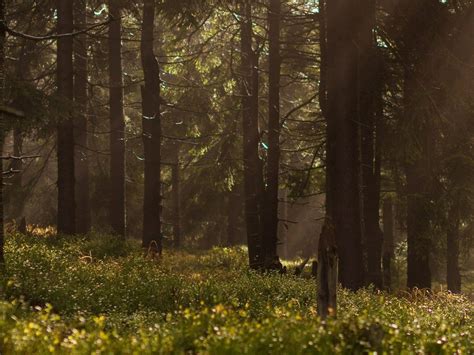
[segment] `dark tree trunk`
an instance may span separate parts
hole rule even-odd
[[[427,201],[426,194],[422,190],[426,183],[426,178],[424,177],[425,169],[420,164],[420,162],[416,162],[407,166],[406,170],[407,190],[407,243],[408,247],[407,266],[407,286],[410,288],[431,288],[431,275],[429,259],[431,242],[430,239],[430,229],[429,202]]]
[[[174,147],[174,156],[172,168],[172,197],[173,219],[173,243],[175,248],[179,248],[181,245],[181,223],[180,188],[180,177],[179,144],[175,142]]]
[[[75,132],[76,154],[75,166],[76,178],[76,232],[82,234],[89,232],[90,225],[89,184],[88,142],[87,125],[87,100],[88,96],[87,89],[87,55],[87,35],[83,34],[75,37],[74,50],[74,57],[75,75],[74,82],[75,118]],[[87,0],[75,0],[74,12],[75,30],[79,31],[85,28],[87,24],[86,16]]]
[[[381,258],[382,240],[379,223],[380,193],[380,169],[377,169],[376,142],[379,138],[376,134],[377,99],[380,94],[379,85],[380,78],[377,74],[377,61],[375,45],[375,39],[373,31],[375,27],[375,0],[365,0],[364,4],[366,13],[360,25],[358,45],[359,49],[359,116],[361,124],[361,146],[362,166],[364,231],[367,259],[367,283],[371,284],[380,289],[382,288],[382,279]]]
[[[57,223],[58,233],[71,234],[75,234],[75,189],[74,144],[74,131],[71,108],[73,100],[73,39],[70,35],[58,39],[57,44],[57,80],[58,96],[61,101],[61,112],[58,123],[57,138],[58,178],[58,218]],[[58,29],[57,30],[58,34],[69,33],[73,32],[73,0],[57,0]]]
[[[109,25],[109,37],[108,41],[109,49],[109,95],[110,117],[110,193],[109,197],[110,201],[109,214],[110,222],[113,232],[120,236],[125,237],[126,233],[125,197],[125,126],[123,100],[122,59],[121,48],[121,33],[122,29],[121,18],[121,10],[119,2],[114,0],[109,0],[109,11],[110,15],[113,19]]]
[[[405,164],[407,208],[407,287],[412,288],[431,288],[431,273],[430,268],[432,207],[430,203],[433,183],[431,167],[435,132],[432,117],[437,114],[432,111],[432,98],[430,92],[434,83],[431,79],[433,75],[431,56],[438,40],[436,33],[439,29],[440,9],[445,6],[434,0],[402,0],[397,3],[394,16],[400,25],[399,41],[398,45],[404,71],[404,130],[406,137]]]
[[[265,257],[265,264],[266,268],[279,268],[281,265],[277,254],[278,236],[278,201],[279,179],[280,147],[280,69],[281,65],[280,50],[280,35],[281,5],[280,0],[270,0],[270,5],[268,13],[269,39],[269,80],[268,135],[268,151],[267,160],[266,181],[264,213],[264,227],[263,242]]]
[[[339,280],[343,287],[355,290],[363,286],[364,280],[364,271],[362,245],[360,166],[360,140],[358,106],[358,61],[359,53],[357,45],[359,20],[360,16],[356,16],[360,11],[358,2],[353,0],[334,0],[327,3],[327,115],[328,133],[327,158],[328,188],[327,195],[329,208],[328,214],[335,228],[336,237],[339,256]]]
[[[162,251],[161,218],[162,211],[161,206],[161,126],[160,103],[160,70],[158,62],[155,56],[153,47],[154,39],[154,28],[155,4],[153,0],[144,0],[143,15],[141,46],[141,57],[145,83],[142,87],[143,133],[143,137],[145,164],[145,175],[143,221],[143,236],[142,243],[144,248],[154,249],[160,255]]]
[[[417,83],[417,72],[406,68],[404,101],[407,122],[411,127],[413,137],[416,137],[415,151],[407,152],[410,156],[405,166],[407,202],[407,288],[431,288],[430,254],[431,250],[431,231],[430,198],[429,194],[430,184],[430,173],[428,148],[430,144],[430,130],[427,126],[426,117],[424,117],[423,106],[427,104],[420,96],[422,89]]]
[[[6,31],[4,26],[0,26],[0,105],[5,105],[5,80],[6,79],[5,64]],[[4,264],[4,216],[3,193],[3,160],[0,160],[0,264]],[[0,151],[3,155],[5,120],[5,115],[0,112]],[[0,0],[0,21],[5,24],[6,7],[5,0]]]
[[[460,213],[457,201],[455,201],[451,207],[448,214],[447,239],[447,282],[448,290],[454,293],[461,293],[461,278],[459,264],[460,244],[459,246],[460,232]]]
[[[392,261],[394,253],[394,224],[393,207],[392,200],[388,198],[384,200],[383,207],[383,272],[383,285],[386,290],[391,290],[392,286],[392,281],[391,277],[392,269]]]
[[[326,219],[322,229],[319,241],[318,248],[317,279],[317,306],[318,314],[322,319],[326,319],[328,315],[336,316],[337,310],[337,292],[338,270],[337,252],[335,231],[330,219]]]
[[[241,72],[243,139],[244,183],[245,205],[245,215],[247,234],[247,241],[249,253],[249,263],[252,268],[258,268],[263,265],[262,242],[261,194],[262,194],[263,177],[262,166],[258,151],[259,138],[258,121],[258,75],[256,67],[258,66],[257,57],[252,48],[252,32],[251,5],[250,1],[244,1],[241,6]]]

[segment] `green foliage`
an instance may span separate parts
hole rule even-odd
[[[248,270],[246,252],[241,248],[217,248],[205,253],[167,252],[161,261],[144,259],[140,249],[134,242],[119,242],[110,237],[92,235],[85,238],[41,237],[15,235],[7,240],[7,281],[4,288],[5,301],[0,301],[0,352],[5,353],[45,353],[49,352],[98,353],[160,353],[193,352],[216,354],[251,353],[364,353],[370,351],[397,353],[471,353],[474,349],[471,340],[474,334],[473,303],[462,297],[445,293],[433,294],[418,292],[396,296],[364,290],[355,294],[340,289],[338,317],[322,323],[316,314],[314,281],[280,274],[261,275]]]

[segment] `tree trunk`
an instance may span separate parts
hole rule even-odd
[[[0,26],[0,105],[5,105],[5,81],[6,77],[5,58],[6,36],[5,26]],[[4,265],[4,216],[3,193],[3,160],[0,160],[0,264]],[[0,113],[0,150],[3,154],[5,122],[5,113]],[[0,20],[4,25],[6,21],[5,14],[6,16],[6,7],[5,0],[0,0]]]
[[[328,132],[327,157],[328,189],[327,194],[329,210],[328,215],[334,225],[339,256],[339,280],[343,286],[355,291],[364,285],[364,269],[362,253],[362,234],[360,170],[360,141],[358,105],[358,86],[359,53],[357,45],[358,21],[360,16],[354,16],[360,11],[358,1],[350,0],[335,0],[327,3],[327,118]]]
[[[255,70],[258,64],[256,61],[257,57],[252,48],[252,31],[251,4],[248,0],[241,3],[241,12],[242,14],[240,26],[241,34],[241,79],[242,101],[243,143],[244,177],[245,211],[245,215],[247,234],[247,240],[249,256],[249,263],[251,268],[258,268],[263,265],[262,240],[261,195],[263,180],[262,166],[258,151],[259,138],[258,123],[258,72]]]
[[[144,0],[143,15],[141,46],[141,58],[145,83],[142,87],[143,137],[145,164],[145,176],[143,216],[143,234],[142,245],[146,248],[153,249],[160,255],[162,251],[161,218],[162,211],[161,206],[161,125],[160,102],[160,68],[153,49],[154,37],[154,28],[155,4],[153,0]]]
[[[109,0],[109,11],[110,15],[113,19],[109,25],[109,37],[108,41],[109,49],[109,95],[110,117],[110,205],[109,214],[110,222],[113,232],[120,236],[125,237],[126,233],[125,190],[125,124],[123,102],[122,58],[121,49],[121,33],[122,29],[121,18],[121,10],[119,2],[114,0]]]
[[[448,213],[447,240],[447,282],[448,290],[454,293],[461,293],[461,280],[459,264],[460,244],[459,246],[460,230],[460,213],[457,201],[454,201]]]
[[[74,131],[71,108],[73,100],[73,39],[70,35],[58,39],[57,44],[57,82],[58,96],[61,101],[61,112],[58,123],[57,136],[58,179],[57,183],[58,187],[58,219],[57,223],[58,233],[71,234],[75,234],[75,186],[74,151]],[[73,33],[73,0],[57,0],[57,7],[58,25],[57,34],[69,33]]]
[[[336,239],[335,231],[330,219],[326,219],[323,226],[319,241],[318,248],[317,279],[317,285],[318,289],[317,298],[317,306],[318,314],[322,319],[326,319],[328,315],[336,316],[337,306],[337,292],[338,270]]]
[[[391,290],[392,286],[391,271],[392,273],[392,261],[394,253],[394,225],[393,206],[391,198],[384,199],[383,210],[383,274],[383,285],[386,290]]]
[[[88,97],[87,88],[87,55],[87,34],[75,36],[74,51],[74,60],[75,72],[74,87],[75,113],[75,132],[76,154],[75,166],[76,178],[76,232],[82,234],[88,233],[90,229],[90,220],[91,216],[89,202],[89,179],[88,146],[87,101]],[[75,30],[79,31],[87,27],[86,12],[87,0],[75,0],[74,12]]]
[[[380,93],[379,86],[380,76],[378,75],[374,33],[375,23],[375,0],[370,0],[364,1],[366,15],[360,24],[358,45],[359,51],[359,116],[361,124],[361,146],[362,166],[364,230],[367,258],[367,283],[372,284],[377,288],[382,289],[382,280],[381,257],[382,241],[379,223],[380,193],[380,169],[377,169],[376,148],[377,140],[381,139],[376,135],[376,129],[378,125],[376,121],[378,97]]]
[[[320,58],[320,73],[318,91],[318,96],[320,109],[323,117],[327,120],[327,40],[326,7],[326,0],[319,0],[318,11],[319,9],[319,36]]]
[[[264,227],[263,242],[265,257],[265,267],[269,269],[282,267],[277,254],[278,236],[278,201],[279,179],[280,147],[280,69],[281,65],[280,50],[280,30],[281,4],[280,0],[270,0],[270,5],[268,13],[269,39],[269,97],[268,101],[269,105],[268,110],[268,148],[266,178],[265,203],[263,212],[264,216]]]
[[[173,243],[175,248],[179,248],[181,245],[181,219],[180,196],[180,173],[179,148],[179,144],[175,142],[174,147],[174,156],[172,168],[172,188],[173,228]]]
[[[404,95],[407,124],[411,126],[413,137],[417,137],[415,146],[416,150],[406,153],[411,156],[405,166],[407,201],[407,287],[412,288],[431,288],[430,254],[431,250],[431,232],[430,199],[429,194],[430,176],[428,146],[430,145],[430,131],[427,124],[423,105],[427,104],[420,96],[422,89],[417,82],[417,74],[415,70],[406,69]]]
[[[280,222],[278,226],[279,244],[279,254],[285,259],[289,258],[288,250],[289,244],[288,231],[288,227],[287,223],[288,219],[288,190],[285,188],[280,190],[279,216],[279,220]]]

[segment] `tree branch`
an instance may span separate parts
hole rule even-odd
[[[116,19],[110,17],[107,21],[96,24],[82,30],[69,33],[60,34],[56,34],[41,36],[36,36],[19,32],[15,30],[10,28],[2,21],[0,21],[0,28],[4,27],[2,28],[10,35],[28,40],[37,41],[51,40],[58,39],[66,37],[72,37],[89,32],[94,29],[107,26],[110,23]]]

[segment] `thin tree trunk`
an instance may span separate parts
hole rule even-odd
[[[0,105],[5,105],[5,81],[6,77],[5,66],[5,58],[6,36],[5,26],[0,26]],[[3,193],[3,160],[0,160],[0,264],[4,265],[4,216]],[[0,150],[3,154],[5,122],[5,114],[0,112]],[[6,7],[5,0],[0,0],[0,20],[4,25],[6,21],[5,14],[6,16]]]
[[[179,248],[181,245],[181,223],[180,188],[180,177],[179,144],[175,142],[174,147],[174,156],[172,168],[172,188],[173,228],[173,243],[175,248]]]
[[[391,276],[392,270],[392,261],[394,254],[394,227],[393,204],[391,198],[385,198],[383,206],[383,270],[383,285],[386,290],[391,290],[392,286],[392,280]]]
[[[237,245],[238,235],[237,237],[238,227],[238,221],[239,201],[237,187],[233,186],[231,192],[230,190],[227,194],[227,245],[232,246]]]
[[[461,293],[461,278],[459,264],[460,247],[459,242],[460,227],[459,208],[457,201],[455,201],[451,207],[448,214],[447,239],[447,282],[448,290],[454,293]]]
[[[265,256],[265,264],[266,268],[278,268],[282,267],[277,254],[278,236],[278,201],[279,179],[280,147],[280,71],[281,67],[280,48],[280,36],[281,4],[280,0],[270,0],[270,5],[268,14],[269,36],[269,101],[268,116],[268,154],[267,159],[266,182],[264,213],[264,228],[263,241]]]
[[[87,149],[88,145],[87,122],[87,55],[87,35],[83,34],[75,37],[74,50],[74,63],[75,69],[74,90],[75,110],[76,108],[75,121],[76,164],[75,168],[76,176],[76,232],[82,234],[89,232],[90,228],[90,217],[91,219],[89,200],[89,172],[88,153]],[[79,31],[83,29],[87,26],[86,13],[87,0],[75,0],[74,12],[75,30]]]
[[[319,36],[320,58],[320,69],[318,93],[319,104],[322,115],[327,120],[327,35],[326,12],[326,0],[319,0]]]
[[[288,190],[285,188],[280,190],[279,217],[280,222],[278,226],[278,232],[280,245],[279,246],[279,252],[283,259],[289,259],[288,250],[289,243],[288,232],[288,227],[287,223],[288,219]]]
[[[162,250],[161,217],[162,212],[161,205],[161,128],[160,101],[160,68],[153,49],[154,35],[155,4],[153,0],[144,0],[143,15],[141,46],[141,57],[145,83],[142,87],[143,133],[143,138],[145,162],[145,175],[143,221],[143,237],[142,241],[143,247],[151,249],[161,255]]]
[[[58,125],[57,136],[58,180],[58,219],[57,223],[58,233],[71,234],[75,234],[75,189],[74,154],[74,131],[71,108],[73,100],[73,38],[69,36],[58,38],[57,45],[57,81],[58,95],[61,101],[62,107]],[[57,0],[58,30],[58,34],[73,32],[73,0]]]
[[[109,11],[110,15],[113,19],[109,25],[109,37],[108,41],[109,49],[109,81],[110,131],[110,199],[109,214],[110,222],[113,232],[120,236],[125,237],[126,233],[125,188],[125,126],[123,102],[122,56],[121,33],[122,29],[121,10],[119,2],[114,0],[109,0]]]
[[[263,265],[262,244],[261,196],[261,186],[263,182],[262,166],[258,152],[259,137],[258,126],[258,72],[256,75],[256,59],[257,57],[252,48],[252,34],[251,4],[248,0],[241,3],[241,12],[242,14],[240,26],[241,32],[241,76],[242,104],[243,141],[244,179],[245,209],[245,215],[247,234],[247,240],[249,255],[249,263],[251,268],[258,268]]]
[[[363,286],[364,278],[364,271],[362,247],[361,189],[360,182],[360,137],[358,117],[358,57],[357,38],[359,16],[354,15],[360,11],[358,2],[353,0],[334,0],[327,3],[327,115],[328,133],[327,160],[329,188],[327,194],[329,209],[329,217],[334,225],[339,256],[339,280],[343,287],[355,290]]]

